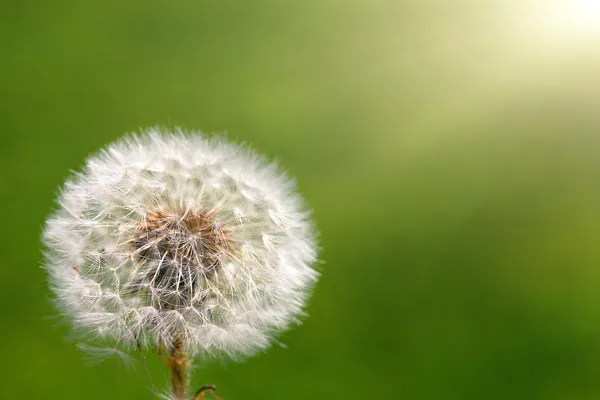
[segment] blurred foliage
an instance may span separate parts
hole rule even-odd
[[[70,327],[56,323],[42,263],[39,235],[60,183],[92,152],[127,132],[153,124],[225,132],[276,158],[296,177],[321,229],[323,276],[314,293],[304,325],[280,336],[281,345],[242,363],[197,360],[193,386],[214,383],[225,400],[246,399],[597,399],[600,392],[600,38],[548,36],[528,24],[524,11],[544,14],[544,3],[536,0],[483,2],[418,0],[192,1],[72,1],[4,0],[0,3],[1,60],[0,65],[0,198],[2,209],[1,341],[3,345],[0,399],[150,399],[150,384],[142,363],[132,372],[112,359],[90,368],[74,342],[64,339]],[[166,387],[169,382],[157,356],[147,356],[155,386]]]

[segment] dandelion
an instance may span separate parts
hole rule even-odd
[[[221,138],[208,138],[199,133],[167,132],[155,128],[119,140],[88,159],[83,170],[67,180],[59,196],[57,210],[47,219],[43,240],[46,250],[46,266],[58,309],[89,337],[111,342],[122,349],[164,352],[171,372],[172,400],[189,399],[187,384],[189,358],[201,354],[234,358],[247,357],[269,345],[274,335],[298,322],[318,273],[312,267],[316,261],[315,231],[302,199],[296,192],[294,182],[271,163],[244,146],[232,144]]]

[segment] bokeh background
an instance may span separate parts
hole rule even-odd
[[[87,367],[88,359],[67,336],[70,327],[57,323],[41,262],[40,233],[61,182],[91,153],[125,133],[156,124],[223,133],[277,159],[298,180],[300,188],[314,212],[321,234],[323,274],[311,300],[305,324],[279,337],[288,348],[277,346],[243,363],[211,362],[198,366],[192,386],[215,383],[224,399],[595,399],[600,398],[600,5],[593,1],[327,0],[277,1],[179,0],[75,1],[1,0],[0,5],[0,256],[0,340],[3,360],[0,364],[0,399],[151,399],[150,382],[141,362],[131,372],[114,358]],[[166,387],[169,381],[158,359],[147,358],[154,386]]]

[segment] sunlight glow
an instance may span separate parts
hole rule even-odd
[[[555,8],[552,13],[552,21],[555,28],[563,31],[563,33],[571,33],[575,35],[593,35],[600,34],[600,0],[562,0]]]

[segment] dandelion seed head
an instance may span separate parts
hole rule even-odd
[[[137,361],[134,357],[114,347],[106,347],[94,346],[82,343],[80,343],[76,346],[83,352],[86,357],[86,362],[88,366],[94,366],[102,363],[110,359],[117,359],[119,363],[129,370],[135,370],[135,368]]]
[[[298,322],[318,274],[313,268],[317,255],[314,225],[293,181],[272,163],[243,146],[230,143],[221,138],[208,138],[198,133],[168,132],[155,128],[119,140],[88,159],[84,168],[67,180],[59,196],[57,210],[47,219],[43,240],[46,250],[46,266],[59,309],[78,327],[104,339],[110,339],[124,346],[153,348],[181,343],[188,353],[226,354],[232,357],[245,356],[268,346],[274,334]]]

